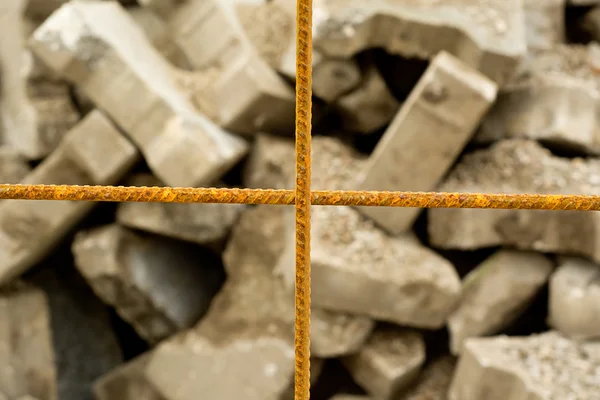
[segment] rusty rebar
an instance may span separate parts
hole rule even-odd
[[[56,200],[79,201],[117,202],[205,203],[242,204],[295,205],[295,192],[290,190],[217,188],[128,187],[118,186],[27,185],[12,184],[0,184],[0,199],[27,200]],[[353,206],[437,208],[517,209],[583,211],[600,211],[600,196],[592,195],[534,194],[515,194],[420,192],[348,191],[332,191],[312,190],[311,195],[311,204],[325,206]]]
[[[295,210],[296,228],[295,301],[295,400],[310,400],[310,342],[311,286],[310,243],[311,170],[312,69],[312,0],[297,0],[296,19],[296,128],[295,132],[296,164]]]

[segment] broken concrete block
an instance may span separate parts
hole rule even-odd
[[[600,339],[600,267],[596,264],[582,259],[569,257],[561,259],[557,269],[550,279],[549,290],[549,308],[548,323],[563,334],[578,340],[595,339]]]
[[[132,325],[141,337],[153,344],[184,329],[191,327],[203,316],[220,286],[224,277],[215,258],[209,252],[194,245],[158,237],[140,235],[128,229],[112,224],[77,234],[73,243],[72,248],[77,268],[86,279],[96,294],[107,304],[115,308],[121,317]]]
[[[27,94],[27,79],[30,67],[27,62],[27,53],[22,35],[24,31],[23,16],[27,4],[27,0],[15,0],[0,2],[0,128],[3,142],[8,142],[12,145],[9,138],[14,137],[13,142],[18,138],[22,141],[35,141],[37,137],[37,117],[36,112]]]
[[[245,187],[253,188],[294,189],[294,183],[292,180],[295,173],[294,157],[295,145],[293,139],[265,134],[258,134],[255,139],[244,168],[242,180]],[[319,146],[319,141],[332,140],[319,137],[312,138],[312,147]],[[319,179],[317,174],[313,174],[315,179]],[[320,154],[320,152],[313,150],[313,153]]]
[[[500,245],[544,252],[581,255],[600,261],[600,249],[595,233],[600,222],[598,212],[519,210],[441,209],[433,209],[428,211],[428,227],[430,243],[437,248],[454,249],[475,249]],[[600,161],[593,159],[583,160],[579,158],[569,159],[555,156],[535,142],[515,139],[500,142],[485,150],[480,150],[465,156],[437,189],[446,192],[507,193],[600,194]]]
[[[295,108],[295,98],[293,89],[268,66],[255,50],[236,17],[235,2],[221,2],[213,0],[189,0],[176,9],[169,19],[169,28],[175,41],[187,56],[194,69],[201,75],[216,69],[217,75],[211,82],[211,95],[207,100],[219,111],[215,121],[221,126],[232,131],[245,134],[253,134],[260,132],[292,133]],[[206,37],[214,39],[207,42]]]
[[[109,185],[116,183],[132,166],[139,158],[139,154],[134,147],[112,124],[100,111],[94,111],[67,133],[56,150],[20,182],[26,184]],[[82,219],[98,203],[86,202],[28,200],[12,200],[0,204],[0,281],[5,282],[14,278],[22,273],[45,257],[74,225]]]
[[[176,204],[154,203],[131,203],[122,203],[117,206],[117,222],[125,226],[161,235],[205,245],[218,245],[224,241],[232,226],[246,206],[238,204]],[[165,185],[151,174],[136,174],[126,181],[124,185],[137,186],[163,186]]]
[[[340,313],[316,308],[312,310],[311,317],[311,335],[313,338],[311,342],[311,351],[321,357],[330,358],[336,357],[357,352],[367,340],[375,325],[374,321],[369,318]]]
[[[194,329],[159,344],[152,354],[146,373],[147,379],[169,400],[195,399],[201,388],[205,399],[232,399],[241,396],[248,399],[282,399],[289,394],[289,387],[293,381],[293,365],[294,353],[293,338],[294,310],[293,290],[286,286],[274,267],[284,248],[284,211],[283,207],[259,206],[245,210],[235,227],[223,257],[228,277],[224,287],[214,299],[208,313]],[[329,313],[314,312],[312,320],[318,329],[312,330],[311,343],[313,356],[319,356],[322,349],[329,354],[345,354],[357,348],[357,337],[366,337],[373,326],[348,321]],[[325,346],[336,341],[340,342],[332,350]],[[216,362],[220,364],[220,369],[208,368]],[[245,382],[240,386],[231,382]]]
[[[556,332],[551,332],[525,337],[509,337],[505,336],[471,339],[466,342],[464,352],[459,361],[448,395],[448,400],[525,400],[568,399],[594,399],[597,395],[600,384],[599,359],[586,351],[585,347],[563,337]]]
[[[428,365],[424,367],[415,384],[408,390],[396,398],[396,400],[445,400],[447,395],[448,389],[450,385],[456,364],[456,359],[451,356],[443,356],[434,360]]]
[[[236,14],[249,40],[256,49],[259,55],[266,61],[268,65],[290,80],[295,80],[296,70],[296,40],[295,36],[296,24],[296,3],[292,0],[275,0],[266,2],[262,1],[253,2],[237,1],[235,7]],[[328,103],[333,102],[342,95],[352,90],[360,83],[361,75],[358,63],[354,60],[343,58],[326,58],[313,49],[313,71],[312,88],[313,94]]]
[[[447,51],[501,85],[512,75],[520,60],[526,53],[526,41],[522,0],[493,0],[468,6],[459,1],[451,0],[432,1],[428,0],[415,0],[407,2],[398,2],[391,0],[365,3],[360,1],[340,2],[336,0],[321,0],[314,5],[314,46],[326,55],[347,58],[368,48],[383,48],[389,53],[411,58],[415,57],[425,59],[433,58],[439,51]]]
[[[487,259],[467,275],[463,281],[462,296],[458,307],[451,315],[448,320],[448,327],[451,339],[450,344],[451,350],[455,355],[461,352],[465,340],[472,337],[493,335],[497,333],[515,320],[527,307],[541,288],[547,281],[553,269],[551,261],[543,255],[535,253],[509,250],[500,250]]]
[[[338,206],[314,208],[311,219],[313,240],[312,249],[312,297],[313,305],[320,308],[360,315],[405,325],[434,329],[442,326],[459,297],[460,281],[453,266],[446,260],[423,246],[412,236],[389,237],[351,207]],[[313,144],[313,187],[328,190],[343,189],[356,175],[363,165],[364,158],[338,140],[326,137],[315,137]],[[260,185],[261,179],[286,186],[292,183],[294,161],[293,153],[294,147],[276,139],[270,142],[280,144],[270,157],[260,158],[269,140],[265,136],[255,149],[254,157],[250,161],[249,180]],[[286,248],[278,263],[277,270],[283,275],[288,286],[293,288],[294,270],[293,212],[287,214],[285,239]]]
[[[150,44],[143,32],[120,5],[114,2],[84,1],[75,0],[61,7],[36,30],[31,41],[31,48],[49,67],[80,87],[87,96],[125,130],[140,149],[153,172],[163,181],[172,186],[200,186],[210,184],[235,164],[246,152],[247,144],[241,139],[222,130],[196,111],[175,86],[171,67]]]
[[[356,180],[357,188],[366,190],[403,191],[432,191],[451,166],[469,140],[480,121],[494,101],[497,88],[495,84],[487,78],[446,52],[441,52],[434,59],[378,143],[367,164]],[[421,210],[415,208],[359,207],[359,211],[372,219],[390,233],[396,235],[410,229]]]
[[[600,80],[594,70],[600,68],[600,45],[592,43],[588,45],[556,45],[548,49],[538,51],[527,60],[520,75],[506,86],[498,96],[498,100],[484,120],[475,140],[482,142],[490,142],[505,138],[527,138],[543,140],[557,146],[568,147],[589,153],[600,153],[600,131],[597,126],[599,121],[598,112],[600,101]]]
[[[356,354],[345,357],[342,361],[356,382],[362,386],[374,398],[383,400],[395,399],[398,394],[416,380],[425,360],[425,344],[421,335],[416,332],[394,328],[379,328]]]
[[[566,0],[548,0],[544,1],[532,0],[523,0],[527,44],[529,51],[550,48],[556,44],[565,43],[566,39],[565,26],[565,16]]]
[[[144,376],[144,370],[148,360],[149,354],[143,354],[120,366],[103,376],[95,382],[93,388],[94,394],[97,400],[113,400],[117,399],[122,400],[165,400],[165,398],[148,383]]]
[[[335,105],[341,116],[344,129],[352,132],[365,133],[371,133],[387,125],[393,118],[400,106],[400,104],[391,93],[376,66],[371,65],[364,74],[361,84],[351,92],[338,99]]]
[[[26,175],[30,173],[31,169],[26,160],[13,148],[6,146],[0,146],[0,181],[3,183],[10,183],[15,184],[20,182]]]
[[[196,399],[200,392],[205,400],[242,398],[249,399],[277,399],[287,390],[293,379],[294,346],[293,341],[293,293],[278,281],[272,270],[283,244],[280,238],[283,227],[281,216],[282,210],[276,207],[261,206],[247,210],[235,227],[223,260],[227,268],[228,280],[213,302],[207,316],[193,329],[159,344],[152,353],[145,373],[148,381],[169,400],[181,400]]]
[[[92,388],[93,382],[122,363],[123,356],[108,313],[106,308],[77,273],[73,266],[65,263],[69,256],[67,247],[55,257],[51,258],[43,267],[28,275],[27,279],[46,292],[50,308],[52,334],[58,381],[58,400],[93,400]],[[32,346],[32,341],[28,341],[28,346]]]
[[[0,375],[0,397],[11,400],[31,397],[41,400],[57,400],[57,390],[54,351],[52,343],[52,331],[50,327],[50,315],[47,298],[42,290],[18,282],[0,291],[0,361],[2,368]]]

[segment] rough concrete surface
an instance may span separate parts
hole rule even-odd
[[[552,262],[543,255],[537,253],[507,250],[499,250],[479,265],[464,278],[461,299],[459,304],[448,319],[448,327],[451,337],[450,344],[452,352],[456,354],[460,352],[466,339],[473,337],[495,334],[508,325],[524,311],[537,293],[547,281],[553,270]]]
[[[598,216],[596,212],[583,213],[562,211],[450,209],[433,209],[428,212],[428,230],[431,243],[435,247],[467,250],[502,245],[528,250],[566,254],[580,254],[600,261],[600,251],[595,234]],[[441,191],[458,192],[534,193],[557,193],[600,194],[600,163],[597,159],[565,158],[555,156],[535,142],[523,140],[500,141],[487,149],[479,150],[464,157],[447,178],[437,189]]]
[[[356,382],[362,385],[374,398],[383,400],[393,399],[416,379],[425,360],[425,344],[420,334],[416,332],[394,328],[379,328],[356,354],[344,358],[343,362]]]
[[[472,339],[466,342],[465,353],[458,362],[457,369],[449,391],[449,400],[478,400],[484,398],[488,400],[561,400],[565,399],[590,400],[596,398],[600,384],[600,359],[593,353],[588,352],[585,347],[568,340],[556,332],[550,332],[524,337],[501,337]]]
[[[57,400],[56,372],[48,300],[44,292],[35,287],[18,282],[0,291],[0,362],[3,366],[0,370],[0,397],[11,400],[31,396],[40,400]]]
[[[594,42],[587,45],[573,45],[557,44],[537,52],[526,61],[519,75],[501,90],[496,104],[491,109],[475,139],[480,142],[489,142],[507,138],[528,138],[542,140],[557,146],[571,148],[585,153],[598,154],[600,150],[600,131],[598,127],[598,121],[600,98],[600,79],[596,71],[600,66],[600,44]]]
[[[78,269],[88,282],[94,291],[105,303],[115,307],[118,313],[135,328],[139,335],[150,342],[155,343],[195,324],[207,310],[214,295],[219,289],[223,279],[216,257],[196,246],[153,236],[141,235],[112,223],[92,230],[79,232],[74,241],[72,249]]]
[[[226,238],[233,224],[237,223],[240,213],[247,207],[237,204],[175,204],[153,203],[131,203],[118,204],[116,217],[118,223],[125,226],[161,235],[205,245],[220,245]],[[159,180],[151,174],[135,174],[126,181],[124,185],[135,186],[166,186]]]
[[[398,2],[391,0],[364,1],[320,0],[315,2],[314,15],[315,48],[330,56],[347,57],[367,48],[381,47],[393,54],[398,54],[406,57],[431,58],[441,51],[448,51],[500,84],[509,79],[526,51],[526,36],[523,21],[524,16],[522,0],[483,0],[466,4],[461,0],[413,0]]]
[[[441,52],[432,61],[430,65],[398,112],[370,157],[365,167],[356,178],[355,187],[362,190],[409,191],[431,191],[451,166],[469,140],[480,121],[495,99],[497,87],[494,83],[470,67],[446,52]],[[359,211],[374,220],[382,227],[392,234],[397,235],[410,229],[421,210],[408,208],[400,209],[378,207],[359,207]]]
[[[550,279],[549,290],[549,298],[548,323],[555,329],[565,335],[579,340],[600,339],[600,281],[600,267],[596,264],[580,258],[565,257],[560,259],[558,267]]]

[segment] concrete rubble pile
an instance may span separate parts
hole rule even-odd
[[[207,204],[52,202],[5,199],[0,210],[0,400],[291,400],[294,396],[294,336],[295,228],[293,207]],[[600,0],[363,0],[314,0],[312,185],[314,189],[569,194],[600,195]],[[597,400],[600,395],[600,217],[596,212],[352,207],[312,207],[312,399],[329,400]],[[295,0],[13,0],[0,2],[0,183],[294,189]]]

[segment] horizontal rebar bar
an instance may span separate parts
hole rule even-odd
[[[0,199],[92,201],[115,202],[205,203],[295,205],[295,190],[253,189],[219,188],[185,188],[151,187],[46,185],[0,184]],[[446,193],[442,192],[393,192],[371,191],[334,191],[312,190],[311,195],[311,204],[316,205],[375,206],[429,208],[533,209],[542,210],[600,211],[600,196],[592,195],[537,194]]]

